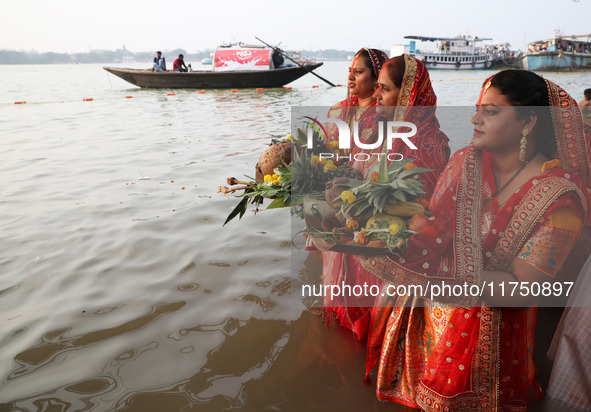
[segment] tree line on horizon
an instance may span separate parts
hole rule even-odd
[[[0,50],[0,64],[71,64],[106,63],[137,62],[152,62],[155,52],[140,52],[134,53],[124,48],[113,51],[107,50],[92,50],[88,52],[80,53],[32,52],[8,50]],[[330,49],[311,51],[301,50],[303,58],[314,60],[346,60],[352,56],[354,52],[342,50]],[[182,49],[177,49],[173,50],[163,50],[163,54],[171,63],[179,54],[183,54],[187,63],[200,61],[204,58],[210,57],[214,50],[210,49],[205,50],[194,53],[190,53]]]

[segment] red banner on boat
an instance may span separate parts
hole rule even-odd
[[[215,71],[235,71],[258,70],[270,70],[271,53],[271,49],[218,49],[215,53],[214,61]]]

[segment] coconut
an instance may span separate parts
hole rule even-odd
[[[256,179],[262,181],[265,175],[272,175],[276,168],[284,164],[291,164],[291,143],[287,142],[270,144],[268,148],[262,153],[255,167],[255,175]]]

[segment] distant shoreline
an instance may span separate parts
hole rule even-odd
[[[140,52],[134,53],[124,49],[119,49],[114,51],[104,50],[93,50],[83,53],[67,53],[22,51],[6,50],[0,50],[0,65],[41,64],[80,64],[103,63],[151,63],[156,52]],[[329,49],[327,50],[310,51],[302,50],[302,57],[312,60],[347,60],[355,52],[340,50]],[[182,49],[174,50],[163,50],[163,54],[171,64],[179,54],[184,54],[186,62],[199,62],[204,58],[209,58],[214,49],[206,50],[194,53],[189,53]]]

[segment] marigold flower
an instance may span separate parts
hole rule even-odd
[[[367,244],[369,241],[369,240],[367,236],[367,232],[363,231],[362,231],[358,233],[357,239],[358,243],[362,244],[363,245]]]
[[[275,173],[271,176],[273,180],[279,179],[281,177],[277,174]]]
[[[412,163],[408,163],[403,167],[407,170],[413,168],[417,167],[416,166],[415,164],[411,162]]]
[[[311,162],[312,166],[317,166],[315,165],[319,164],[319,157],[317,155],[313,155],[311,158]]]
[[[359,229],[360,225],[359,224],[356,220],[352,220],[352,219],[347,222],[347,227],[351,228],[351,229],[355,230]]]
[[[293,137],[290,133],[288,136],[287,134],[286,141],[290,141],[293,140]]]
[[[356,200],[356,196],[350,191],[346,190],[342,192],[340,196],[342,201],[346,204],[350,204],[354,202]]]
[[[270,175],[265,175],[264,178],[264,182],[269,182],[273,180],[272,176]]]
[[[393,224],[389,226],[389,233],[394,236],[395,235],[399,233],[400,229],[401,228],[397,225],[399,224]]]
[[[337,167],[334,163],[333,160],[328,160],[325,165],[324,167],[324,171],[325,173],[330,170],[335,169]]]
[[[336,140],[335,140],[328,143],[329,148],[335,150],[339,148],[339,142]]]
[[[544,163],[542,167],[542,173],[548,170],[554,169],[555,168],[559,168],[561,167],[561,163],[559,159],[554,159]]]
[[[379,173],[377,172],[373,172],[370,176],[370,180],[376,183],[378,182],[379,177]]]

